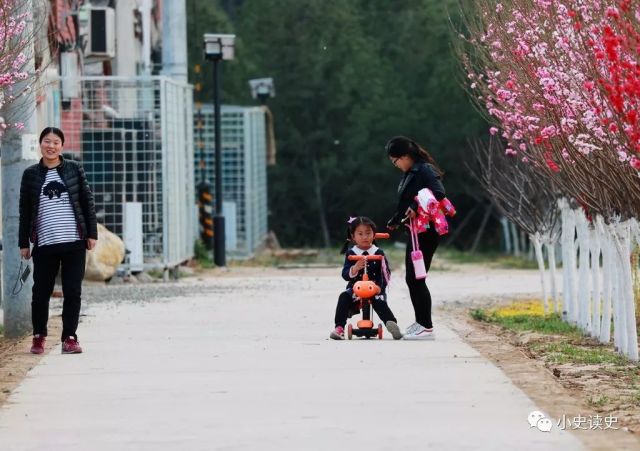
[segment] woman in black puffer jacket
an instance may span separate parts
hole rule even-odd
[[[394,165],[404,173],[398,188],[398,203],[394,214],[386,226],[391,230],[397,228],[405,217],[415,218],[418,205],[415,198],[420,190],[424,188],[430,189],[438,201],[445,199],[445,190],[441,180],[442,171],[438,167],[431,155],[414,141],[401,135],[390,140],[385,147],[389,158]],[[432,302],[431,295],[424,279],[416,280],[414,269],[411,257],[412,246],[409,241],[406,250],[406,281],[415,313],[415,323],[408,328],[404,336],[406,340],[431,340],[435,338],[431,316]],[[439,243],[439,237],[432,222],[429,229],[422,233],[417,234],[419,247],[423,254],[425,269],[429,270],[433,256]]]
[[[86,251],[95,248],[97,239],[97,222],[93,197],[83,169],[80,164],[71,160],[65,160],[61,155],[64,143],[64,133],[55,127],[48,127],[41,132],[40,139],[42,158],[38,164],[29,167],[24,171],[21,183],[19,207],[19,245],[22,257],[26,259],[33,257],[33,290],[32,303],[33,341],[31,352],[37,354],[43,353],[49,312],[49,301],[60,267],[64,300],[63,311],[62,352],[68,354],[82,352],[76,335],[81,305],[81,285],[85,269]]]

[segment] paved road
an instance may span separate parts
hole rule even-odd
[[[207,279],[211,292],[203,292],[145,303],[88,304],[80,332],[84,355],[61,355],[58,347],[35,367],[0,411],[0,450],[329,450],[333,449],[386,450],[427,449],[446,450],[582,450],[582,444],[569,433],[555,429],[548,434],[528,426],[527,415],[537,407],[496,368],[435,319],[437,338],[435,342],[371,341],[328,341],[337,295],[343,286],[333,270],[266,272]],[[431,277],[433,295],[442,303],[474,296],[536,291],[538,281],[536,273],[471,271],[434,273]],[[410,304],[403,281],[397,277],[390,291],[391,304],[403,327],[412,322]]]

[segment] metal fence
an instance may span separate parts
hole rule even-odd
[[[85,77],[72,80],[63,80],[64,83],[78,83],[81,96],[62,104],[61,125],[68,137],[65,147],[65,151],[79,154],[95,196],[98,221],[124,239],[130,253],[126,266],[134,270],[146,268],[167,268],[175,266],[192,256],[195,237],[195,198],[193,178],[193,116],[192,87],[165,77]]]
[[[267,151],[265,118],[265,111],[259,107],[243,107],[222,105],[221,110],[222,173],[223,196],[226,233],[226,246],[229,257],[239,259],[251,256],[267,234]],[[204,104],[201,111],[203,123],[202,137],[196,137],[204,142],[204,167],[205,179],[215,185],[214,139],[215,135],[213,105]],[[195,181],[199,183],[202,179],[201,168],[195,170]],[[195,148],[195,161],[200,161],[199,149]]]

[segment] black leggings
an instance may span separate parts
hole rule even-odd
[[[405,262],[406,266],[406,280],[414,310],[416,322],[424,327],[429,329],[433,327],[431,315],[432,303],[431,296],[425,280],[416,280],[413,264],[411,259],[412,245],[410,240],[406,248]],[[439,237],[432,224],[430,229],[425,232],[418,234],[419,248],[422,252],[426,271],[428,272],[432,261],[433,256],[439,244]]]
[[[68,337],[73,337],[77,340],[76,330],[78,326],[81,303],[81,286],[85,270],[86,248],[86,242],[84,240],[71,243],[54,244],[49,246],[35,247],[32,254],[34,271],[33,276],[32,315],[33,331],[34,335],[38,334],[47,337],[47,326],[49,314],[49,302],[54,286],[56,277],[60,267],[62,271],[63,309],[62,316],[63,328],[61,337],[63,341]]]
[[[335,320],[335,326],[345,326],[348,318],[357,312],[352,290],[349,289],[340,294],[336,309]],[[386,325],[387,321],[391,321],[398,322],[387,304],[385,295],[382,299],[378,298],[374,298],[372,301],[372,307],[382,322]]]

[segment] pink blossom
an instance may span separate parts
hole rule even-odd
[[[607,17],[618,18],[620,16],[617,8],[610,6],[611,7],[607,7],[606,13]]]
[[[494,127],[491,127],[489,130],[491,135],[494,135],[499,131],[498,128]]]
[[[544,128],[540,131],[542,137],[544,138],[548,138],[553,136],[556,134],[556,130],[555,126],[551,125]]]

